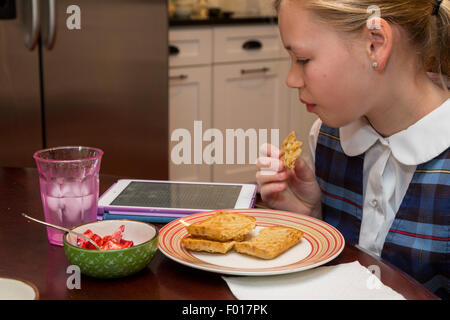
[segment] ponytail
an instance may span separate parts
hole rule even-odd
[[[441,83],[447,87],[444,82],[448,82],[448,78],[450,75],[450,29],[450,0],[444,0],[441,2],[436,1],[436,3],[432,15],[435,20],[436,25],[435,34],[435,38],[436,40],[434,45],[435,49],[436,56],[434,65],[431,71],[435,72],[441,75]]]

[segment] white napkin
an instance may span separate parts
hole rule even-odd
[[[343,264],[333,266],[326,266],[289,274],[269,276],[258,276],[246,277],[224,276],[222,277],[226,282],[235,297],[241,300],[405,300],[403,296],[381,282],[376,275],[363,266],[357,261]]]

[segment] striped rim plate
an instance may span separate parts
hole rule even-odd
[[[285,226],[297,228],[305,232],[301,242],[272,260],[264,260],[237,253],[233,251],[226,254],[217,254],[188,251],[181,245],[181,240],[188,235],[185,226],[204,220],[218,211],[213,211],[194,214],[175,220],[160,229],[159,244],[160,251],[169,258],[184,265],[207,271],[235,275],[248,275],[257,276],[283,274],[306,270],[325,264],[338,256],[343,250],[345,242],[341,233],[332,226],[320,220],[300,214],[283,211],[260,209],[234,209],[229,211],[249,215],[256,218],[257,226],[253,232],[253,237],[262,228],[270,226]]]

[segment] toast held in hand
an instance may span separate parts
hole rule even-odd
[[[294,131],[291,131],[288,136],[287,136],[283,142],[281,150],[282,154],[282,158],[281,159],[286,167],[290,169],[294,169],[295,167],[295,163],[302,151],[301,146],[302,146],[302,142],[296,140],[296,136]]]

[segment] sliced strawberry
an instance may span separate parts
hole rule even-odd
[[[77,239],[77,246],[80,248],[86,248],[89,241],[84,238],[78,236]],[[88,229],[82,234],[91,239],[94,234],[90,229]]]
[[[111,235],[107,235],[103,237],[102,240],[102,244],[104,244],[111,240],[112,236],[111,238]]]
[[[99,250],[110,250],[128,248],[134,245],[133,241],[129,241],[122,239],[122,235],[124,231],[125,226],[121,225],[112,235],[107,235],[102,238],[98,234],[94,234],[90,229],[86,230],[83,234],[84,235],[95,242],[101,249]],[[97,249],[92,243],[85,239],[81,237],[77,237],[77,245],[81,248],[97,250]]]
[[[95,234],[94,234],[89,238],[92,240],[99,246],[101,247],[103,242],[102,239],[99,235]],[[86,249],[92,249],[97,250],[97,249],[92,243],[88,242],[87,241]]]
[[[102,245],[101,250],[107,250],[122,249],[123,247],[118,243],[112,240],[109,241]]]
[[[122,234],[124,231],[125,226],[123,225],[121,225],[113,234],[111,237],[112,237],[112,240],[118,243],[119,243],[122,238]]]
[[[129,241],[121,239],[123,240],[120,241],[120,245],[124,248],[128,248],[133,246],[134,245],[133,241]]]

